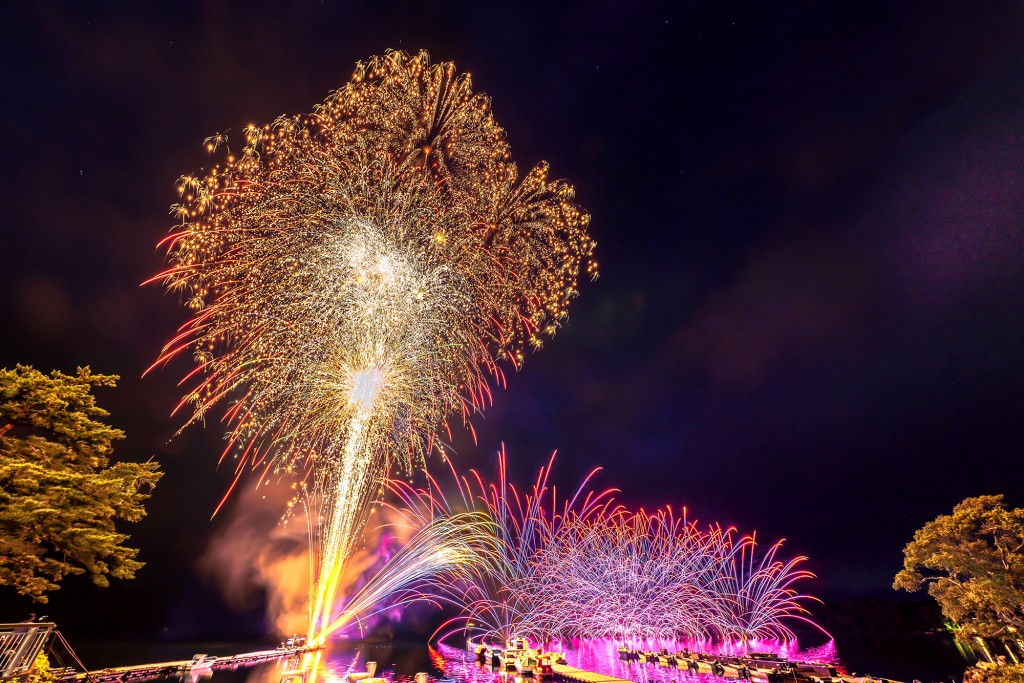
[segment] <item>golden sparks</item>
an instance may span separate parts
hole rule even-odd
[[[239,476],[247,467],[308,481],[330,501],[319,518],[320,570],[310,633],[327,625],[335,596],[329,584],[349,555],[390,466],[416,467],[451,436],[446,420],[455,414],[464,422],[491,402],[491,384],[504,385],[502,360],[518,369],[527,346],[538,347],[560,327],[582,275],[597,276],[587,216],[567,182],[549,179],[546,162],[520,177],[487,96],[473,92],[468,74],[459,75],[451,62],[432,64],[427,53],[391,52],[358,65],[350,81],[309,114],[279,118],[271,124],[245,126],[244,143],[233,155],[223,133],[205,139],[206,149],[226,156],[204,175],[184,175],[178,182],[179,203],[171,208],[180,223],[165,241],[170,266],[154,279],[181,295],[192,316],[164,349],[158,364],[190,352],[196,367],[183,381],[191,423],[219,405],[229,430],[225,452],[236,458]]]

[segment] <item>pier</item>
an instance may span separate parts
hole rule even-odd
[[[65,683],[71,683],[79,681],[90,681],[94,683],[109,683],[133,681],[177,673],[186,673],[192,669],[193,660],[176,661],[106,668],[100,670],[78,673],[60,679]],[[316,649],[303,647],[301,648],[283,648],[258,651],[217,658],[213,663],[202,668],[210,669],[233,668],[283,658],[297,656]]]
[[[56,642],[63,646],[78,667],[57,666],[50,669],[54,676],[60,683],[77,683],[81,681],[96,683],[118,683],[152,678],[177,673],[244,666],[277,659],[298,656],[318,649],[305,646],[276,648],[215,658],[174,661],[106,668],[92,671],[88,671],[52,622],[20,622],[0,625],[0,679],[20,679],[30,675],[37,655],[45,649],[49,643]]]

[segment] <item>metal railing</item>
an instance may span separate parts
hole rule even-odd
[[[33,668],[36,658],[46,645],[56,625],[51,622],[23,622],[0,624],[0,679],[19,677],[28,674]]]

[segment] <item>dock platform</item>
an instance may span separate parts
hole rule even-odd
[[[62,683],[89,681],[93,683],[118,683],[151,678],[176,673],[187,673],[191,660],[113,667],[81,673],[61,679]],[[315,649],[304,647],[256,651],[218,658],[210,668],[217,669],[238,667],[283,658],[297,656]]]

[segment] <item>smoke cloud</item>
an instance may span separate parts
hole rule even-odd
[[[201,573],[215,582],[230,608],[243,610],[265,602],[268,631],[278,636],[304,634],[308,631],[311,587],[316,568],[310,554],[311,535],[308,521],[317,522],[315,512],[309,520],[301,503],[294,507],[294,513],[286,518],[281,516],[294,492],[289,484],[280,483],[245,489],[237,494],[223,524],[213,537],[198,564]],[[347,562],[338,593],[341,602],[361,586],[408,540],[414,530],[403,524],[398,513],[386,506],[376,508],[369,517],[359,545]],[[378,620],[358,623],[361,630],[374,626]]]

